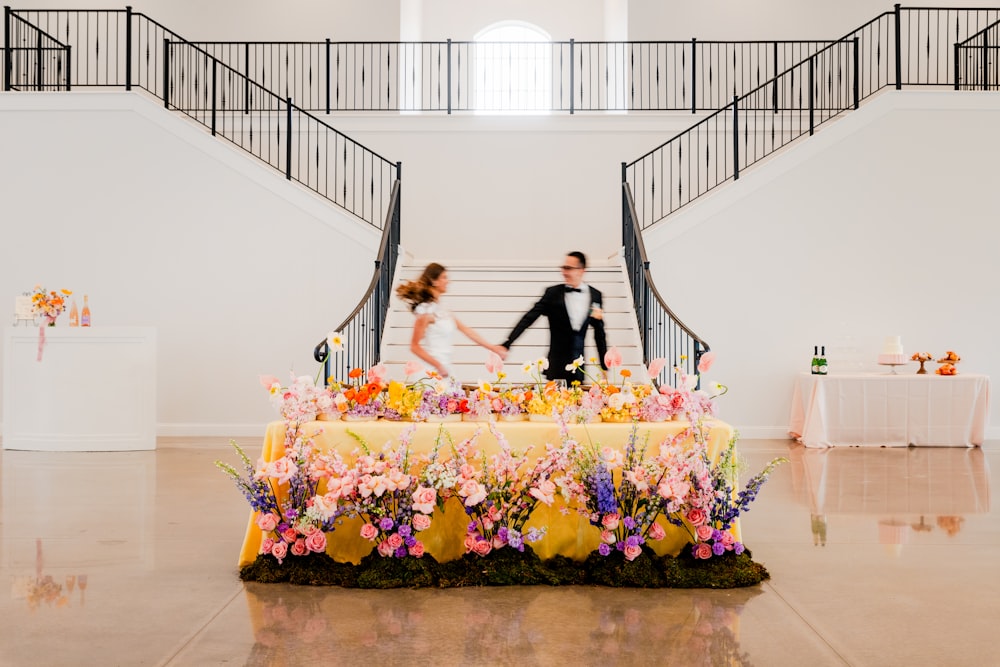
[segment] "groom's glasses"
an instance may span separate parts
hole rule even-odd
[[[576,266],[564,265],[560,267],[560,269],[565,271],[578,270],[585,268],[581,266]]]

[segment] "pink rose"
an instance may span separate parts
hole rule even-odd
[[[268,476],[274,478],[280,483],[285,483],[299,471],[297,465],[286,457],[281,458],[268,465]]]
[[[470,479],[465,481],[460,489],[459,494],[465,498],[465,507],[471,507],[478,504],[484,500],[487,494],[485,487],[474,480]]]
[[[305,538],[305,545],[309,551],[316,553],[324,552],[326,549],[327,540],[325,535],[326,534],[318,530]]]
[[[707,516],[704,510],[696,508],[689,510],[686,519],[691,523],[692,526],[698,526],[703,524],[707,521]]]
[[[608,530],[603,530],[601,533],[601,538],[602,542],[609,544],[613,544],[617,541],[614,533]]]
[[[505,546],[506,542],[498,534],[492,538],[492,545],[493,549],[499,549]]]
[[[486,540],[478,540],[473,549],[475,553],[481,556],[484,556],[488,554],[492,551],[492,546],[490,542]]]
[[[630,546],[626,546],[624,549],[624,555],[627,561],[632,561],[636,558],[641,554],[642,550],[641,546],[635,545]]]
[[[651,540],[659,540],[663,539],[666,535],[664,528],[660,524],[654,523],[650,528],[648,535]]]
[[[374,540],[378,534],[378,530],[372,523],[367,523],[363,525],[360,531],[360,536],[364,539],[370,540]]]
[[[436,500],[436,491],[432,488],[419,485],[412,495],[414,511],[425,514],[429,514],[433,513]]]
[[[618,526],[620,521],[619,515],[615,513],[616,514],[609,514],[605,515],[602,519],[602,524],[606,529],[611,531],[615,530]]]
[[[377,547],[377,551],[381,557],[388,557],[393,555],[395,550],[390,546],[389,547],[388,541],[381,541]]]
[[[702,541],[707,540],[711,538],[714,532],[713,528],[707,524],[703,524],[696,527],[696,535],[698,539]]]
[[[290,527],[281,533],[282,538],[289,543],[293,543],[298,537],[297,531],[293,528]]]
[[[419,558],[423,556],[425,552],[425,548],[422,542],[417,541],[413,546],[409,547],[408,551],[409,555]]]
[[[266,532],[273,531],[277,526],[279,522],[279,518],[273,513],[267,513],[265,514],[260,514],[257,518],[256,522],[261,531]]]
[[[270,554],[275,543],[275,542],[272,538],[268,537],[263,540],[261,546],[259,553],[264,554]]]
[[[287,544],[284,542],[278,542],[273,545],[271,550],[271,554],[276,558],[280,564],[287,554]]]
[[[403,545],[403,539],[398,533],[394,533],[388,537],[386,541],[390,546],[394,550],[398,548]]]
[[[312,524],[308,524],[302,525],[300,523],[299,529],[302,534],[307,537],[312,535],[318,531],[320,531],[318,527]]]
[[[299,538],[293,544],[292,542],[291,551],[294,556],[302,556],[309,552],[307,547],[306,547],[304,539]]]
[[[713,554],[712,547],[706,543],[703,542],[696,545],[694,549],[694,554],[695,558],[700,559],[707,559],[711,558]]]
[[[415,514],[412,519],[412,525],[415,531],[423,531],[430,527],[431,523],[431,518],[423,514]]]
[[[473,552],[477,543],[476,534],[467,534],[464,540],[464,545],[467,553]]]
[[[685,404],[685,394],[678,392],[676,392],[671,395],[671,407],[676,410],[684,409]]]

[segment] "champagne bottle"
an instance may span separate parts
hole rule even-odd
[[[815,375],[819,373],[819,351],[818,346],[814,346],[814,355],[812,359],[811,366],[811,373]]]
[[[83,307],[80,319],[80,325],[84,327],[91,327],[91,312],[89,306],[88,295],[84,295],[84,307]]]
[[[79,313],[74,299],[71,304],[69,315],[69,327],[79,327]]]
[[[828,371],[828,367],[827,360],[825,356],[825,346],[821,346],[819,361],[819,374],[826,375]]]

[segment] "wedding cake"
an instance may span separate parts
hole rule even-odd
[[[890,336],[885,338],[882,351],[878,356],[878,364],[903,364],[907,362],[904,354],[900,336]]]

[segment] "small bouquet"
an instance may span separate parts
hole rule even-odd
[[[319,414],[328,413],[334,409],[334,396],[324,387],[316,386],[313,379],[308,376],[296,376],[290,372],[291,383],[287,386],[283,386],[277,377],[269,375],[259,376],[259,381],[269,392],[271,402],[285,420],[296,424],[315,420]]]
[[[365,371],[360,368],[353,368],[348,374],[348,381],[342,382],[329,377],[329,385],[334,397],[334,405],[346,419],[374,420],[381,416],[384,408],[384,398],[383,393],[386,387],[386,368],[384,364],[378,364]]]
[[[58,291],[48,291],[40,285],[36,285],[31,296],[32,302],[32,310],[33,314],[42,316],[47,319],[49,326],[54,326],[58,316],[66,310],[66,298],[73,293],[65,288]]]
[[[431,421],[442,421],[456,418],[461,420],[461,416],[469,411],[469,401],[461,387],[446,379],[437,380],[430,386],[423,390],[422,402],[419,413],[422,418]]]

